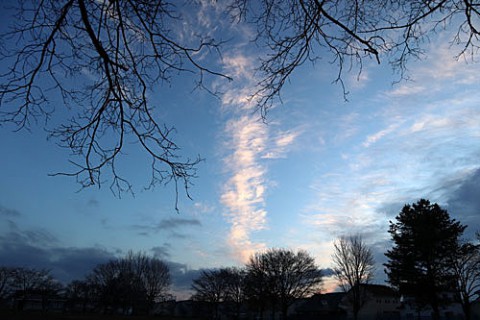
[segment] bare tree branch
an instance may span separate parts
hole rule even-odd
[[[16,7],[16,23],[1,38],[3,45],[0,50],[0,59],[9,65],[8,70],[0,74],[0,123],[11,123],[17,129],[28,128],[33,120],[40,118],[51,120],[59,98],[70,113],[70,121],[59,120],[60,124],[49,130],[49,136],[59,141],[59,145],[70,150],[72,157],[73,171],[53,174],[75,177],[83,188],[95,185],[100,186],[107,180],[111,181],[110,188],[118,197],[124,192],[133,192],[133,187],[126,176],[117,169],[116,164],[124,155],[125,145],[135,143],[152,159],[150,183],[145,187],[150,188],[158,184],[174,183],[176,192],[175,208],[178,204],[178,183],[182,184],[188,197],[188,190],[201,158],[181,158],[179,148],[173,139],[174,128],[161,123],[153,109],[163,106],[153,105],[149,96],[152,90],[161,82],[169,82],[172,75],[182,73],[198,75],[197,87],[203,87],[203,81],[207,76],[231,79],[227,76],[204,65],[197,57],[206,52],[217,50],[221,42],[207,37],[199,37],[180,40],[183,36],[170,27],[182,23],[181,11],[174,3],[161,1],[121,0],[102,1],[88,0],[70,0],[66,1],[46,0],[40,2],[23,0]]]
[[[295,71],[307,62],[315,63],[322,59],[337,66],[338,72],[334,81],[342,86],[345,99],[348,92],[343,80],[345,70],[356,69],[361,74],[364,64],[364,60],[373,58],[376,62],[387,61],[399,75],[401,80],[408,78],[407,62],[412,58],[420,58],[431,35],[444,30],[457,31],[453,36],[452,43],[464,45],[459,52],[459,56],[469,52],[474,56],[479,51],[480,3],[476,0],[353,0],[312,0],[288,1],[262,0],[261,5],[245,0],[234,0],[230,8],[233,17],[238,21],[246,19],[259,27],[256,42],[267,52],[258,70],[261,75],[257,91],[252,94],[263,117],[277,99],[281,100],[282,89]]]

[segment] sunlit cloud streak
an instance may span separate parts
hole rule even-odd
[[[239,81],[225,90],[222,96],[222,110],[232,116],[224,128],[226,155],[224,159],[225,168],[229,177],[223,187],[221,201],[226,209],[225,216],[231,225],[227,239],[228,244],[236,260],[240,262],[246,262],[253,253],[265,249],[268,244],[252,240],[252,233],[267,228],[267,215],[265,198],[268,182],[266,160],[284,157],[301,132],[296,130],[274,132],[271,126],[266,125],[255,111],[255,105],[250,95],[253,91],[254,80],[252,59],[242,54],[226,55],[223,61],[225,71]]]
[[[222,203],[226,206],[228,211],[227,216],[231,224],[230,233],[228,237],[228,242],[237,258],[242,262],[246,261],[253,252],[264,248],[265,244],[255,244],[250,239],[251,232],[261,230],[266,227],[266,217],[267,213],[264,207],[265,178],[266,168],[259,160],[265,149],[267,130],[264,124],[258,121],[254,121],[252,117],[244,116],[227,123],[226,133],[231,143],[231,153],[225,160],[225,164],[231,175],[224,188],[221,198]]]

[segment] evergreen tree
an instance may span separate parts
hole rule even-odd
[[[428,305],[432,307],[434,319],[439,319],[439,306],[442,302],[440,293],[453,288],[454,275],[450,261],[459,248],[459,239],[466,227],[450,217],[447,211],[436,204],[432,204],[427,200],[422,199],[411,205],[405,205],[396,218],[396,222],[390,222],[389,232],[395,245],[385,253],[389,261],[385,265],[389,283],[398,289],[402,295],[414,298],[419,307]]]

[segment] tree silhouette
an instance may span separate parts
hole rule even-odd
[[[242,305],[246,299],[246,284],[247,286],[246,277],[246,269],[241,268],[230,267],[232,268],[224,268],[224,273],[225,271],[227,279],[226,290],[226,301],[233,304],[233,313],[234,319],[238,319],[240,316],[240,310]]]
[[[82,187],[102,184],[102,173],[108,169],[111,180],[111,189],[118,195],[125,191],[133,192],[131,183],[116,170],[116,163],[126,145],[134,143],[151,158],[151,179],[148,187],[171,181],[183,184],[187,193],[191,178],[195,177],[197,164],[201,159],[181,159],[177,145],[172,138],[174,128],[161,123],[149,96],[154,87],[170,80],[172,76],[182,74],[193,74],[197,76],[197,86],[202,87],[204,79],[208,75],[229,78],[201,64],[199,56],[217,49],[220,43],[205,36],[192,34],[186,39],[171,27],[183,25],[181,10],[172,3],[161,1],[114,0],[110,1],[82,0],[59,1],[55,0],[36,1],[20,0],[14,4],[16,11],[11,29],[1,36],[0,60],[9,67],[0,74],[0,123],[11,123],[19,129],[26,127],[39,118],[49,119],[56,109],[50,104],[59,98],[70,112],[69,121],[61,120],[60,125],[50,130],[50,136],[58,139],[60,145],[69,149],[73,157],[74,170],[58,174],[76,177]]]
[[[446,29],[454,34],[450,43],[459,45],[458,56],[466,54],[476,55],[480,44],[480,11],[476,0],[436,0],[432,1],[416,0],[310,0],[288,1],[262,0],[260,1],[234,0],[230,7],[233,16],[240,20],[246,19],[257,26],[257,42],[268,52],[263,56],[259,70],[263,76],[254,95],[258,100],[258,106],[264,116],[275,99],[279,97],[284,85],[295,71],[306,62],[314,64],[325,61],[336,66],[338,71],[334,81],[341,84],[346,97],[348,93],[343,81],[344,73],[356,69],[361,73],[364,63],[373,60],[378,62],[387,61],[399,75],[400,79],[408,77],[407,64],[410,59],[421,57],[425,49],[425,45],[431,35]]]
[[[246,266],[250,279],[253,279],[248,283],[253,286],[261,286],[261,288],[250,290],[258,294],[265,294],[265,296],[258,296],[255,298],[270,300],[270,305],[273,313],[278,302],[283,319],[286,319],[289,306],[297,299],[307,297],[319,291],[322,280],[322,274],[316,265],[313,257],[304,251],[295,252],[287,249],[271,249],[265,252],[256,254],[252,256]],[[260,280],[256,284],[255,280]]]
[[[84,313],[92,308],[95,302],[96,295],[95,288],[92,284],[87,281],[79,280],[74,280],[68,284],[65,291],[66,305],[69,310],[74,312],[79,310]]]
[[[173,136],[174,128],[158,119],[157,105],[153,104],[149,96],[155,86],[167,83],[175,76],[194,74],[197,87],[204,87],[205,77],[232,79],[204,63],[202,56],[218,54],[223,42],[198,34],[196,26],[186,22],[182,13],[196,4],[192,1],[86,0],[20,0],[8,3],[16,10],[11,28],[1,36],[0,59],[5,67],[0,74],[0,123],[10,123],[20,129],[41,118],[48,120],[58,112],[53,104],[60,99],[69,111],[68,118],[56,121],[49,134],[72,153],[73,171],[57,173],[75,177],[83,188],[111,181],[110,188],[118,195],[125,191],[133,192],[132,185],[117,165],[127,145],[135,144],[151,158],[151,178],[148,187],[173,181],[178,195],[178,184],[183,185],[187,195],[200,158],[183,158]],[[446,28],[454,32],[452,43],[459,45],[458,56],[471,53],[474,57],[479,49],[480,12],[476,0],[386,0],[326,0],[274,1],[231,0],[217,4],[227,6],[231,15],[239,21],[245,18],[257,26],[256,40],[265,51],[260,60],[259,70],[262,77],[252,95],[263,118],[294,72],[306,62],[317,63],[320,59],[337,66],[338,72],[333,78],[342,85],[345,95],[347,91],[342,80],[345,71],[357,68],[361,71],[366,60],[388,61],[402,78],[406,77],[407,61],[420,56],[430,35]],[[185,26],[191,26],[188,36],[177,31]]]
[[[450,217],[447,211],[436,204],[432,204],[427,200],[422,199],[411,205],[405,205],[396,218],[396,222],[390,222],[389,232],[393,241],[394,246],[385,253],[388,261],[385,265],[389,283],[400,290],[400,294],[410,297],[414,297],[419,306],[430,305],[435,319],[440,319],[439,308],[441,304],[441,298],[440,293],[448,291],[455,287],[455,276],[452,270],[451,257],[455,256],[459,247],[459,238],[466,227]]]
[[[42,310],[46,311],[48,302],[51,297],[56,295],[61,288],[61,284],[52,277],[49,270],[41,269],[41,270],[33,268],[18,267],[12,269],[11,276],[11,289],[18,300],[18,309],[22,311],[26,300],[30,294],[39,294],[42,299]]]
[[[204,270],[198,278],[193,280],[192,288],[195,292],[192,297],[193,300],[205,302],[209,304],[211,308],[213,319],[218,319],[218,314],[219,304],[226,301],[228,299],[229,289],[229,272],[225,269],[219,269],[215,270]]]
[[[471,319],[471,304],[480,294],[480,245],[471,243],[464,243],[459,248],[455,254],[451,258],[451,262],[456,282],[457,299],[461,303],[465,316],[467,320]]]
[[[339,282],[342,289],[346,292],[351,292],[351,297],[353,309],[354,319],[357,319],[359,311],[366,301],[366,293],[364,285],[369,283],[373,276],[374,268],[374,260],[372,251],[365,243],[361,235],[353,235],[346,237],[341,237],[334,242],[334,252],[332,258],[333,259],[335,276]]]
[[[96,291],[98,300],[105,311],[112,311],[120,308],[125,313],[144,313],[149,311],[155,302],[165,296],[170,285],[170,275],[168,267],[165,263],[155,258],[149,257],[142,253],[130,253],[125,257],[110,261],[96,266],[87,278],[87,283]]]
[[[0,301],[2,301],[7,295],[11,293],[10,290],[11,281],[12,277],[12,268],[7,267],[3,266],[0,266]]]

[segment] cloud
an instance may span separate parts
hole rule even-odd
[[[290,148],[301,134],[301,130],[295,130],[293,131],[279,132],[275,134],[273,146],[269,147],[265,153],[261,158],[268,159],[275,159],[285,157]]]
[[[438,43],[434,43],[429,51],[429,55],[427,60],[429,63],[428,67],[422,67],[418,69],[418,75],[423,76],[430,79],[443,81],[446,80],[452,84],[473,85],[477,83],[478,79],[478,73],[476,68],[472,67],[475,63],[466,56],[456,56],[452,46],[444,40],[439,47]],[[459,51],[464,49],[462,47]]]
[[[345,134],[341,137],[342,145],[326,143],[324,154],[329,154],[332,159],[339,159],[335,166],[328,167],[328,171],[316,178],[311,187],[315,195],[310,205],[304,208],[302,216],[305,227],[319,234],[318,244],[326,244],[337,235],[360,232],[373,245],[378,267],[377,281],[383,279],[381,263],[385,261],[384,253],[389,247],[388,221],[394,219],[404,204],[416,202],[419,198],[427,198],[445,207],[453,217],[470,226],[467,230],[466,238],[471,237],[474,231],[479,230],[480,190],[480,147],[478,143],[480,136],[480,115],[478,103],[480,96],[475,85],[469,86],[470,73],[478,74],[478,67],[449,61],[442,65],[445,52],[439,52],[437,58],[432,57],[414,69],[411,76],[416,81],[404,83],[383,94],[376,95],[372,100],[363,102],[369,110],[356,106],[352,116],[338,115],[334,122],[347,130],[353,130],[354,134]],[[333,250],[325,245],[320,254],[327,254]],[[435,79],[432,75],[438,71]]]
[[[96,199],[94,198],[90,198],[87,203],[87,207],[99,208],[98,207],[100,206],[100,202]]]
[[[373,144],[380,140],[389,134],[393,133],[394,132],[401,126],[402,122],[401,121],[390,124],[386,129],[379,130],[381,131],[375,133],[368,136],[367,137],[363,143],[363,147],[368,147]]]
[[[228,180],[224,187],[220,201],[226,206],[228,211],[226,215],[231,224],[228,242],[237,258],[244,263],[254,251],[265,246],[261,244],[254,244],[250,239],[251,232],[264,229],[266,225],[266,212],[263,208],[265,187],[265,176],[266,168],[259,161],[266,147],[267,129],[265,125],[259,121],[255,121],[252,117],[244,116],[228,122],[225,130],[230,139],[231,153],[224,161],[232,176]]]
[[[172,218],[168,219],[164,219],[157,225],[156,229],[161,230],[168,230],[180,228],[184,226],[201,226],[201,222],[200,221],[196,219],[176,218]]]
[[[50,244],[35,242],[35,237],[31,238],[31,234],[39,234],[38,230],[22,230],[15,224],[11,222],[8,227],[9,231],[0,236],[0,266],[19,267],[28,267],[51,270],[53,276],[60,281],[66,284],[74,280],[79,280],[83,279],[99,264],[105,263],[113,259],[117,259],[119,252],[96,246],[92,247],[63,247],[56,241],[50,241]],[[201,270],[190,270],[187,265],[174,262],[167,260],[170,256],[169,251],[171,248],[170,244],[165,243],[161,246],[154,247],[150,250],[154,253],[154,257],[161,259],[169,266],[173,284],[172,291],[179,298],[187,299],[191,294],[190,288],[192,280],[196,278],[201,274]]]
[[[455,57],[455,49],[447,39],[438,39],[432,42],[424,58],[420,61],[413,62],[410,69],[414,70],[408,74],[410,81],[406,82],[402,82],[387,93],[389,96],[398,98],[416,95],[430,96],[450,90],[456,86],[464,86],[475,85],[478,81],[478,68],[475,67],[475,62],[464,56],[460,57]],[[457,52],[459,52],[464,48],[460,48]]]
[[[265,208],[265,196],[269,183],[267,161],[284,157],[288,153],[302,131],[298,129],[292,130],[275,130],[275,124],[267,126],[261,119],[256,109],[256,102],[252,95],[256,90],[258,80],[255,75],[255,69],[258,62],[257,56],[249,55],[250,46],[248,30],[242,30],[239,35],[244,41],[224,55],[222,60],[224,72],[234,77],[235,81],[219,89],[222,93],[222,113],[228,115],[228,120],[223,131],[224,157],[223,161],[227,179],[223,186],[220,200],[226,210],[225,217],[230,224],[230,228],[227,241],[235,259],[245,263],[253,253],[266,247],[265,243],[252,240],[253,233],[267,228],[267,212]]]
[[[53,275],[62,282],[67,283],[75,279],[81,279],[97,264],[105,262],[114,257],[114,254],[104,249],[93,247],[89,248],[61,247],[55,237],[42,230],[20,230],[17,225],[10,223],[8,232],[0,237],[0,265],[15,267],[20,266],[51,270]]]
[[[83,279],[96,266],[116,258],[116,254],[101,247],[88,247],[84,248],[70,247],[65,248],[63,247],[57,247],[46,252],[50,262],[52,271],[58,278],[66,282],[77,279]]]
[[[215,211],[215,206],[211,205],[207,203],[201,202],[195,202],[194,205],[194,209],[196,213],[204,214],[211,213]]]
[[[427,91],[429,89],[415,82],[409,82],[393,87],[395,88],[387,93],[390,96],[399,98],[404,96],[408,96],[421,94]]]
[[[360,114],[356,113],[357,112],[353,112],[342,116],[338,119],[339,127],[338,132],[335,137],[336,142],[342,143],[357,134],[359,129],[359,122]]]
[[[167,219],[162,219],[159,223],[155,224],[143,225],[134,225],[132,228],[139,230],[141,235],[148,235],[151,233],[157,233],[161,231],[169,231],[172,235],[176,235],[181,236],[181,234],[177,232],[179,228],[180,229],[187,227],[197,227],[202,225],[198,219],[176,218],[171,218]]]
[[[20,217],[21,215],[21,214],[18,210],[5,207],[1,205],[0,206],[0,216],[11,217]]]
[[[242,54],[236,54],[234,55],[232,54],[224,56],[223,62],[225,71],[234,78],[242,79],[253,80],[253,71],[255,67],[252,59]]]
[[[8,220],[8,230],[4,236],[0,236],[0,240],[7,244],[11,245],[15,245],[17,243],[22,243],[35,245],[39,245],[43,246],[48,247],[58,244],[58,239],[48,231],[44,229],[39,228],[27,230],[21,230],[15,222]]]
[[[164,243],[162,246],[158,246],[151,248],[151,250],[156,258],[163,259],[169,259],[170,257],[171,256],[169,251],[170,251],[172,246],[168,243]]]
[[[480,227],[479,223],[480,219],[480,169],[477,169],[465,177],[458,187],[454,189],[457,186],[450,186],[449,190],[447,190],[449,196],[446,207],[451,216],[458,220],[462,223],[470,226],[466,231],[467,238],[471,238],[476,231],[480,231]]]
[[[193,292],[191,287],[193,280],[198,278],[202,273],[203,269],[191,269],[185,264],[173,262],[169,261],[171,262],[166,262],[169,268],[172,279],[172,286],[171,290],[178,300],[184,300],[189,299]]]

